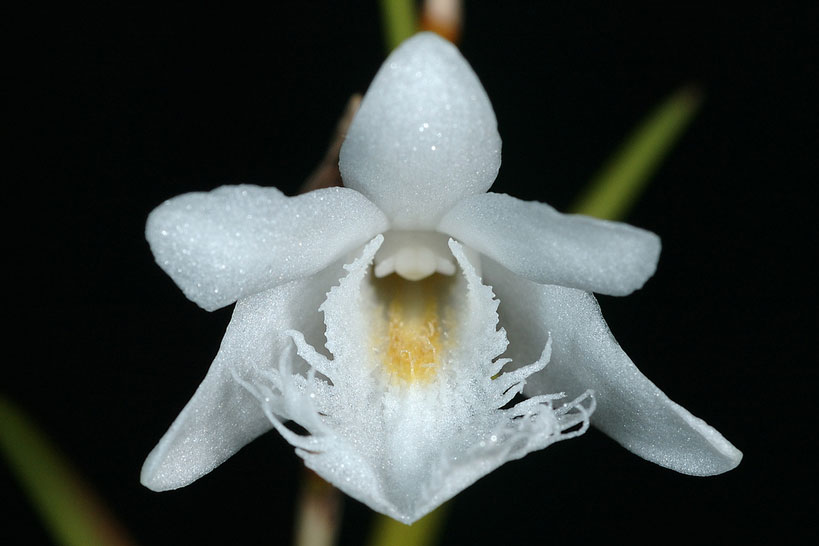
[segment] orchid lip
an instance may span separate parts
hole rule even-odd
[[[551,358],[552,342],[548,339],[536,361],[507,372],[508,358],[499,358],[508,345],[505,330],[498,327],[497,301],[491,288],[483,284],[462,245],[449,238],[447,247],[461,274],[415,282],[395,276],[376,280],[371,265],[385,237],[378,234],[345,269],[347,273],[332,287],[320,309],[324,315],[327,356],[295,329],[284,332],[294,342],[274,366],[252,378],[232,377],[257,400],[270,423],[295,447],[307,466],[331,483],[380,512],[410,524],[498,466],[554,443],[586,432],[596,403],[590,391],[567,403],[559,403],[564,394],[540,394],[511,405],[530,377],[543,371]],[[307,435],[296,435],[283,424],[290,419],[306,429]]]

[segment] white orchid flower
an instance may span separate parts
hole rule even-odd
[[[145,231],[157,261],[190,299],[209,311],[237,302],[220,350],[196,393],[146,460],[140,480],[152,490],[179,489],[206,474],[260,434],[275,428],[317,474],[373,509],[409,524],[497,467],[560,440],[582,434],[591,423],[639,456],[682,473],[711,476],[737,466],[742,454],[712,428],[675,403],[640,373],[609,332],[592,292],[623,296],[641,287],[654,272],[661,246],[657,235],[624,224],[561,214],[547,205],[487,192],[499,171],[501,145],[493,109],[476,75],[454,46],[433,34],[419,34],[401,45],[384,63],[366,94],[341,149],[340,168],[345,185],[288,198],[274,188],[223,186],[209,193],[191,193],[171,199],[152,212]],[[513,405],[513,397],[522,391],[529,397]],[[300,434],[288,427],[290,421],[301,426]]]

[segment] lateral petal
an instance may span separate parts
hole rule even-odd
[[[218,353],[206,376],[191,399],[147,458],[141,471],[141,483],[154,491],[175,489],[187,485],[211,471],[248,443],[273,426],[257,400],[242,384],[258,380],[280,365],[282,359],[294,359],[290,339],[284,332],[289,328],[297,328],[311,339],[323,339],[323,324],[318,309],[328,288],[343,274],[340,264],[335,264],[315,276],[290,282],[241,300],[237,304]],[[288,419],[287,410],[279,400],[271,400],[274,411]]]
[[[634,453],[650,461],[685,474],[705,476],[726,472],[739,464],[742,454],[716,430],[671,400],[638,370],[616,341],[607,326],[593,295],[583,291],[548,285],[539,285],[516,276],[492,260],[484,260],[484,274],[501,301],[500,309],[501,323],[507,330],[510,344],[506,355],[518,361],[526,361],[533,353],[532,347],[541,347],[547,338],[552,338],[552,360],[544,371],[533,375],[528,380],[524,392],[531,396],[549,392],[563,391],[571,398],[590,388],[595,392],[598,407],[592,418],[592,424]]]
[[[151,212],[146,225],[146,236],[157,262],[190,299],[210,312],[242,298],[298,278],[314,274],[385,229],[388,223],[382,212],[358,192],[345,188],[327,188],[288,198],[280,190],[249,185],[221,186],[210,192],[189,193],[168,200]]]
[[[393,229],[432,229],[443,214],[463,196],[485,192],[494,181],[500,165],[501,143],[492,106],[475,73],[454,45],[432,33],[421,33],[406,41],[389,56],[373,80],[350,127],[341,149],[339,166],[345,186],[358,190],[379,206],[391,220]]]
[[[467,197],[457,203],[442,219],[436,229],[459,239],[472,248],[495,260],[513,272],[537,283],[557,285],[610,295],[622,296],[640,288],[655,271],[661,246],[660,240],[655,234],[623,223],[600,220],[580,215],[564,215],[544,203],[520,200],[504,194],[489,193]]]

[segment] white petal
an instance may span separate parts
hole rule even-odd
[[[434,34],[422,33],[406,41],[388,57],[371,84],[351,125],[341,149],[339,165],[344,184],[363,193],[386,213],[395,229],[432,229],[444,212],[465,195],[481,193],[491,187],[500,165],[501,143],[492,106],[476,75],[455,46]]]
[[[242,298],[294,279],[314,274],[386,228],[386,218],[376,207],[359,193],[345,188],[327,188],[288,198],[277,189],[246,185],[220,187],[210,192],[188,193],[169,200],[155,209],[148,218],[146,235],[158,264],[180,287],[188,298],[207,310],[214,310]]]
[[[502,409],[523,386],[528,376],[546,367],[551,349],[548,342],[536,363],[496,378],[506,360],[495,360],[506,347],[505,333],[497,328],[496,302],[490,288],[483,285],[459,244],[451,241],[450,248],[464,275],[439,279],[442,297],[434,301],[440,307],[451,306],[451,313],[443,312],[447,324],[443,338],[436,376],[431,382],[400,383],[391,377],[380,355],[384,354],[377,328],[385,302],[377,297],[386,286],[373,284],[369,267],[382,240],[380,236],[366,246],[360,257],[348,267],[349,273],[331,292],[322,307],[327,325],[327,345],[333,356],[332,360],[319,353],[297,333],[292,333],[299,355],[313,367],[314,373],[292,374],[281,368],[281,396],[292,409],[288,415],[307,430],[310,436],[296,436],[284,428],[273,410],[266,408],[273,422],[310,468],[342,490],[380,512],[410,524],[487,473],[506,462],[583,432],[588,425],[594,402],[586,395],[558,407],[552,404],[560,395],[538,396],[507,409]],[[399,288],[414,291],[420,284],[398,279]],[[258,393],[265,385],[252,385],[248,388]]]
[[[323,326],[318,308],[326,292],[343,272],[337,263],[316,276],[291,282],[238,301],[219,351],[205,378],[192,398],[145,461],[140,479],[144,485],[156,491],[175,489],[189,484],[212,470],[253,439],[271,428],[272,424],[256,400],[234,377],[249,382],[266,375],[280,363],[282,358],[293,358],[290,338],[283,333],[287,328],[297,328],[315,340],[323,338]],[[270,400],[280,414],[286,414],[286,410],[279,400]]]
[[[633,452],[644,458],[682,473],[694,475],[711,475],[729,471],[740,463],[742,454],[717,431],[672,401],[639,371],[615,340],[602,317],[598,304],[590,293],[561,287],[539,285],[516,276],[490,260],[485,260],[484,269],[487,279],[493,286],[501,301],[501,323],[509,330],[510,346],[507,356],[518,359],[530,357],[549,335],[553,341],[551,362],[545,371],[530,377],[525,392],[530,395],[563,390],[571,397],[588,388],[594,390],[598,406],[591,423]]]
[[[579,215],[563,215],[544,203],[522,201],[504,194],[490,193],[469,197],[461,201],[443,217],[437,229],[459,239],[472,248],[490,257],[517,274],[542,284],[553,284],[610,295],[626,295],[642,286],[655,271],[660,249],[660,240],[655,234],[626,224],[601,220]]]

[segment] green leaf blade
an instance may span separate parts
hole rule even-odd
[[[388,53],[405,40],[412,36],[417,30],[417,16],[415,2],[412,0],[380,0],[383,30]]]
[[[56,544],[68,546],[131,546],[135,544],[125,533],[103,505],[98,500],[56,448],[24,413],[7,399],[0,395],[0,451],[43,521]]]
[[[639,197],[661,161],[671,149],[695,115],[701,102],[701,94],[695,86],[686,86],[674,93],[650,114],[635,130],[610,160],[592,180],[572,208],[573,212],[610,220],[623,219]]]

